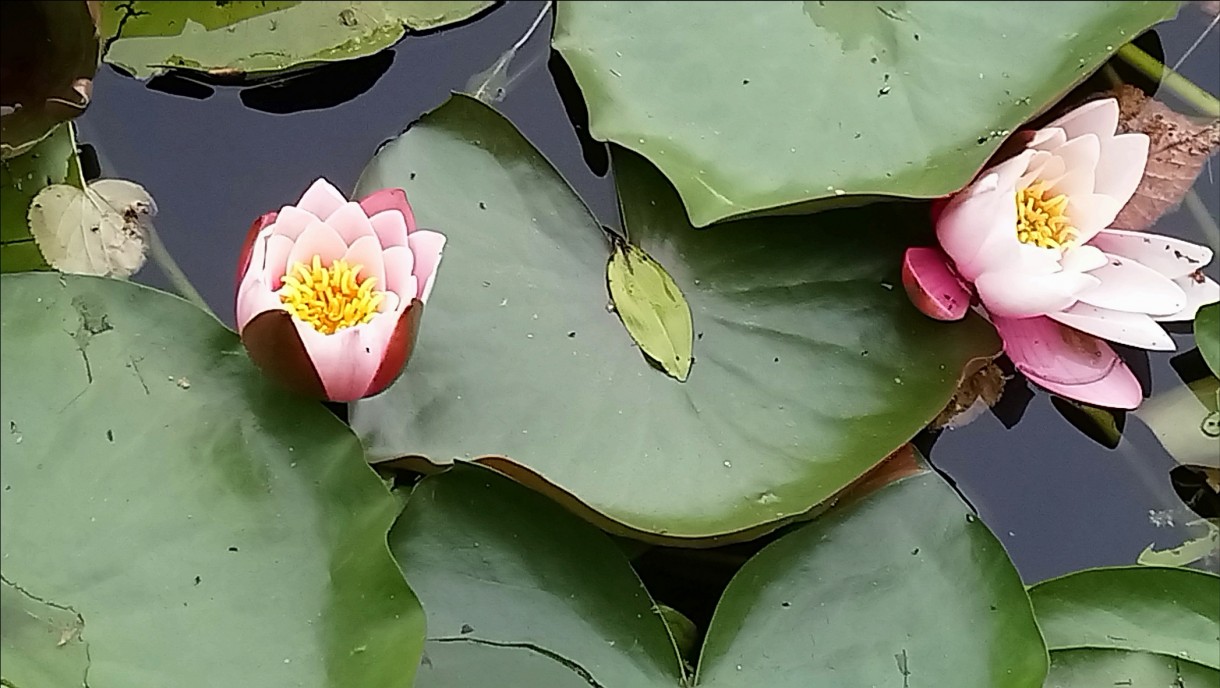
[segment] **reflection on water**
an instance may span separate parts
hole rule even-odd
[[[92,107],[79,121],[81,138],[98,146],[104,175],[136,180],[151,191],[161,210],[157,226],[171,252],[221,318],[232,324],[233,269],[242,239],[251,220],[299,193],[320,175],[349,190],[376,148],[479,74],[492,68],[533,23],[541,2],[508,3],[469,25],[423,37],[410,37],[374,65],[372,77],[348,92],[367,91],[344,103],[314,102],[304,112],[295,98],[317,98],[317,84],[285,82],[258,96],[223,86],[204,101],[149,89],[104,67],[97,76]],[[1019,383],[1010,387],[999,408],[967,425],[932,437],[931,460],[947,473],[1002,540],[1028,583],[1089,566],[1133,563],[1149,544],[1169,548],[1201,533],[1187,524],[1198,519],[1177,496],[1169,474],[1177,465],[1146,424],[1135,416],[1127,418],[1120,442],[1111,450],[1076,430],[1040,390],[1030,398]],[[612,181],[589,170],[585,156],[604,165],[604,153],[577,138],[547,66],[549,16],[515,56],[498,106],[561,171],[605,225],[618,226]],[[1220,186],[1211,162],[1197,183],[1198,201],[1163,218],[1156,231],[1206,244],[1195,213],[1220,217]],[[1180,66],[1180,72],[1211,93],[1220,93],[1220,43],[1212,32]],[[1179,61],[1211,18],[1188,6],[1177,20],[1159,29],[1169,65]],[[1150,357],[1151,395],[1158,399],[1182,385],[1166,353],[1154,352]],[[808,2],[805,11],[819,26],[834,21],[835,3]],[[1173,334],[1181,352],[1194,347],[1188,328]],[[867,35],[841,35],[845,50],[855,49]],[[168,287],[152,266],[140,278],[158,286]],[[1220,267],[1215,260],[1208,269],[1213,278]],[[900,14],[901,1],[885,5]],[[895,21],[879,12],[878,21]]]

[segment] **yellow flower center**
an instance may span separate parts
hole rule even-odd
[[[369,322],[377,312],[385,297],[384,292],[373,290],[377,279],[371,276],[358,281],[357,275],[363,267],[359,265],[349,265],[343,260],[336,260],[328,267],[322,267],[320,256],[314,255],[311,265],[299,261],[282,277],[282,286],[278,292],[285,309],[323,334],[333,334],[338,330]]]
[[[1016,198],[1017,210],[1017,234],[1019,241],[1045,248],[1061,249],[1065,247],[1077,237],[1077,231],[1065,214],[1069,199],[1063,193],[1047,199],[1048,190],[1045,182],[1038,180],[1026,188],[1018,191]]]

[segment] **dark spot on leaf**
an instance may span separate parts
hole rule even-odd
[[[984,136],[977,138],[977,143],[980,145],[987,143],[988,137]]]
[[[743,85],[747,85],[750,83],[749,79],[743,79],[742,82]]]
[[[913,36],[915,41],[919,41],[920,39],[920,37],[918,33],[915,33]]]
[[[777,363],[780,361],[779,357],[775,357],[773,360],[773,362]]]
[[[478,205],[481,210],[485,210],[487,205],[483,202],[481,200],[478,204]]]
[[[197,575],[194,578],[194,585],[199,585],[201,582],[201,576]]]
[[[783,601],[785,602],[781,602],[781,606],[785,608],[789,608],[791,605],[791,603],[787,601]]]
[[[920,550],[918,547],[915,547],[911,552],[912,555],[918,555],[918,554]]]
[[[229,552],[237,552],[239,551],[238,547],[234,546],[227,547]]]
[[[703,336],[703,333],[701,332],[696,335],[696,339],[701,340]]]
[[[416,172],[410,172],[409,174],[409,178],[410,180],[414,180],[416,177]]]
[[[115,442],[114,441],[113,431],[108,429],[106,433],[107,440],[111,442]]]
[[[460,633],[464,635],[472,633],[474,631],[473,627],[468,624],[464,624],[461,626]]]
[[[577,332],[573,331],[569,331],[567,335],[570,339],[576,337]]]

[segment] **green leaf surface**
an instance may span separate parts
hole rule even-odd
[[[693,335],[690,309],[680,289],[663,267],[642,250],[631,244],[616,240],[613,252],[607,266],[607,281],[612,302],[627,331],[650,359],[654,360],[670,375],[680,381],[685,381],[689,375]]]
[[[886,486],[862,501],[792,531],[754,557],[729,585],[708,631],[697,684],[714,688],[902,685],[899,658],[904,656],[911,683],[950,688],[1039,688],[1046,671],[1046,654],[1022,584],[997,541],[937,476],[926,473]],[[392,550],[427,610],[430,639],[418,677],[418,688],[449,686],[652,688],[687,686],[660,607],[654,605],[621,552],[608,537],[550,500],[490,470],[459,461],[450,471],[425,478],[415,489],[390,536]]]
[[[1214,688],[1220,684],[1220,672],[1185,660],[1150,653],[1109,650],[1080,649],[1051,652],[1051,668],[1044,688]]]
[[[0,678],[5,685],[20,688],[38,686],[69,688],[88,688],[89,649],[83,638],[84,619],[70,607],[40,599],[26,590],[5,580],[0,583]]]
[[[1214,375],[1220,378],[1220,304],[1212,304],[1199,310],[1194,321],[1194,332],[1196,343],[1200,352]]]
[[[356,438],[321,406],[279,391],[249,362],[236,336],[215,320],[176,297],[125,282],[98,278],[33,273],[2,276],[0,403],[1,433],[0,569],[5,580],[80,614],[89,648],[89,685],[140,688],[238,686],[410,686],[423,643],[423,612],[389,556],[385,536],[398,504],[366,465]]]
[[[1030,589],[1030,596],[1048,648],[1053,651],[1085,648],[1141,651],[1190,661],[1220,671],[1220,576],[1191,569],[1134,566],[1087,570],[1043,582]]]
[[[707,686],[849,686],[926,685],[941,688],[1039,688],[1046,673],[1047,659],[1022,583],[999,542],[937,475],[928,473],[898,481],[851,507],[833,511],[767,547],[743,567],[729,585],[715,613],[704,644],[697,682]]]
[[[494,0],[295,2],[218,2],[187,0],[139,0],[127,2],[103,1],[102,32],[109,39],[104,60],[145,79],[171,68],[208,72],[217,76],[262,76],[300,66],[357,58],[375,53],[396,43],[409,31],[430,30],[470,18],[495,4]]]
[[[907,441],[945,406],[966,366],[997,353],[998,341],[981,318],[946,325],[926,318],[908,303],[897,274],[902,252],[924,227],[925,209],[901,204],[805,217],[748,221],[706,232],[691,228],[671,187],[638,156],[616,149],[614,160],[627,234],[670,273],[692,310],[695,361],[684,384],[649,366],[615,314],[609,311],[605,267],[612,248],[600,226],[551,166],[497,113],[475,100],[457,95],[382,149],[361,177],[358,194],[382,187],[404,187],[421,224],[448,235],[446,254],[411,363],[401,379],[384,394],[352,405],[351,421],[375,461],[414,456],[444,464],[454,458],[501,457],[496,467],[562,497],[569,492],[587,515],[613,531],[655,538],[742,538],[807,513]]]
[[[964,187],[1011,131],[1050,105],[1100,65],[1113,51],[1153,24],[1176,14],[1176,2],[1110,2],[1027,4],[988,2],[823,2],[786,0],[748,3],[658,1],[634,3],[584,1],[559,4],[553,44],[572,68],[588,108],[591,134],[644,154],[677,186],[692,222],[699,227],[724,219],[848,194],[935,197]]]
[[[19,156],[0,161],[0,259],[4,273],[44,269],[48,267],[31,234],[28,218],[28,212],[33,198],[43,189],[49,186],[63,184],[68,181],[76,156],[70,125],[61,125],[36,146]]]

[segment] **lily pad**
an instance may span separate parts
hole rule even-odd
[[[559,4],[553,44],[571,67],[587,103],[592,136],[633,149],[657,165],[678,189],[696,227],[726,219],[844,195],[935,197],[955,191],[968,182],[1011,132],[1049,106],[1103,63],[1112,52],[1148,27],[1176,14],[1177,2],[1054,3],[1039,7],[1036,19],[1025,4],[974,2],[823,2],[787,0],[757,3],[617,2],[584,1]]]
[[[1220,378],[1220,304],[1212,304],[1199,310],[1194,322],[1194,332],[1196,343],[1200,352],[1214,375]]]
[[[1044,688],[1120,687],[1127,688],[1214,688],[1220,684],[1220,672],[1185,660],[1143,652],[1081,649],[1051,652],[1051,668]]]
[[[103,1],[102,32],[107,38],[105,61],[144,79],[172,68],[203,72],[216,77],[260,77],[298,67],[363,57],[392,46],[410,31],[425,31],[464,21],[495,5],[494,0],[435,0],[320,2],[233,2],[136,0],[132,2]]]
[[[58,686],[66,688],[88,688],[89,648],[83,637],[84,619],[69,606],[44,600],[5,579],[0,582],[0,677],[6,686]]]
[[[749,561],[728,586],[708,630],[698,668],[698,685],[713,688],[734,686],[805,687],[812,685],[902,685],[903,672],[921,683],[946,688],[1041,688],[1048,660],[1021,581],[996,540],[938,476],[926,472],[892,484],[863,499],[785,535]],[[545,686],[658,688],[696,684],[683,670],[661,612],[610,538],[546,498],[484,468],[459,462],[451,471],[426,478],[416,487],[390,537],[393,552],[426,608],[430,635],[418,687],[488,685],[517,688]]]
[[[0,25],[3,37],[0,43],[0,157],[5,160],[23,154],[44,139],[62,123],[83,113],[90,102],[92,83],[100,58],[100,43],[97,24],[97,2],[82,0],[38,0],[0,4]]]
[[[389,556],[385,536],[399,505],[365,463],[357,439],[320,405],[278,391],[247,359],[236,336],[211,317],[175,297],[119,280],[37,273],[2,276],[0,401],[3,499],[0,503],[0,567],[4,580],[80,615],[89,649],[89,685],[137,688],[236,686],[410,686],[423,640],[423,612]]]
[[[457,95],[381,150],[360,178],[360,192],[383,187],[405,187],[420,224],[444,231],[450,243],[417,350],[403,377],[384,394],[352,405],[351,421],[375,462],[415,456],[443,465],[455,458],[498,457],[497,467],[562,497],[569,492],[587,515],[613,531],[658,539],[742,539],[807,513],[908,440],[941,411],[966,369],[998,353],[994,331],[979,318],[945,325],[924,317],[910,305],[899,285],[900,256],[924,223],[924,209],[894,205],[806,217],[748,221],[711,231],[696,231],[687,222],[675,193],[645,160],[616,149],[615,168],[628,237],[668,272],[685,296],[693,316],[694,362],[684,383],[650,367],[610,308],[604,269],[613,247],[594,218],[546,160],[505,119],[475,99]]]
[[[59,127],[36,146],[19,156],[0,161],[0,272],[14,272],[44,269],[48,266],[29,230],[28,211],[32,201],[39,192],[52,185],[63,184],[75,175],[78,163],[71,128],[66,124]]]
[[[1146,652],[1189,661],[1220,671],[1220,607],[1216,604],[1220,591],[1220,576],[1190,569],[1134,566],[1087,570],[1043,582],[1030,589],[1030,596],[1048,648],[1053,651],[1088,648]]]

